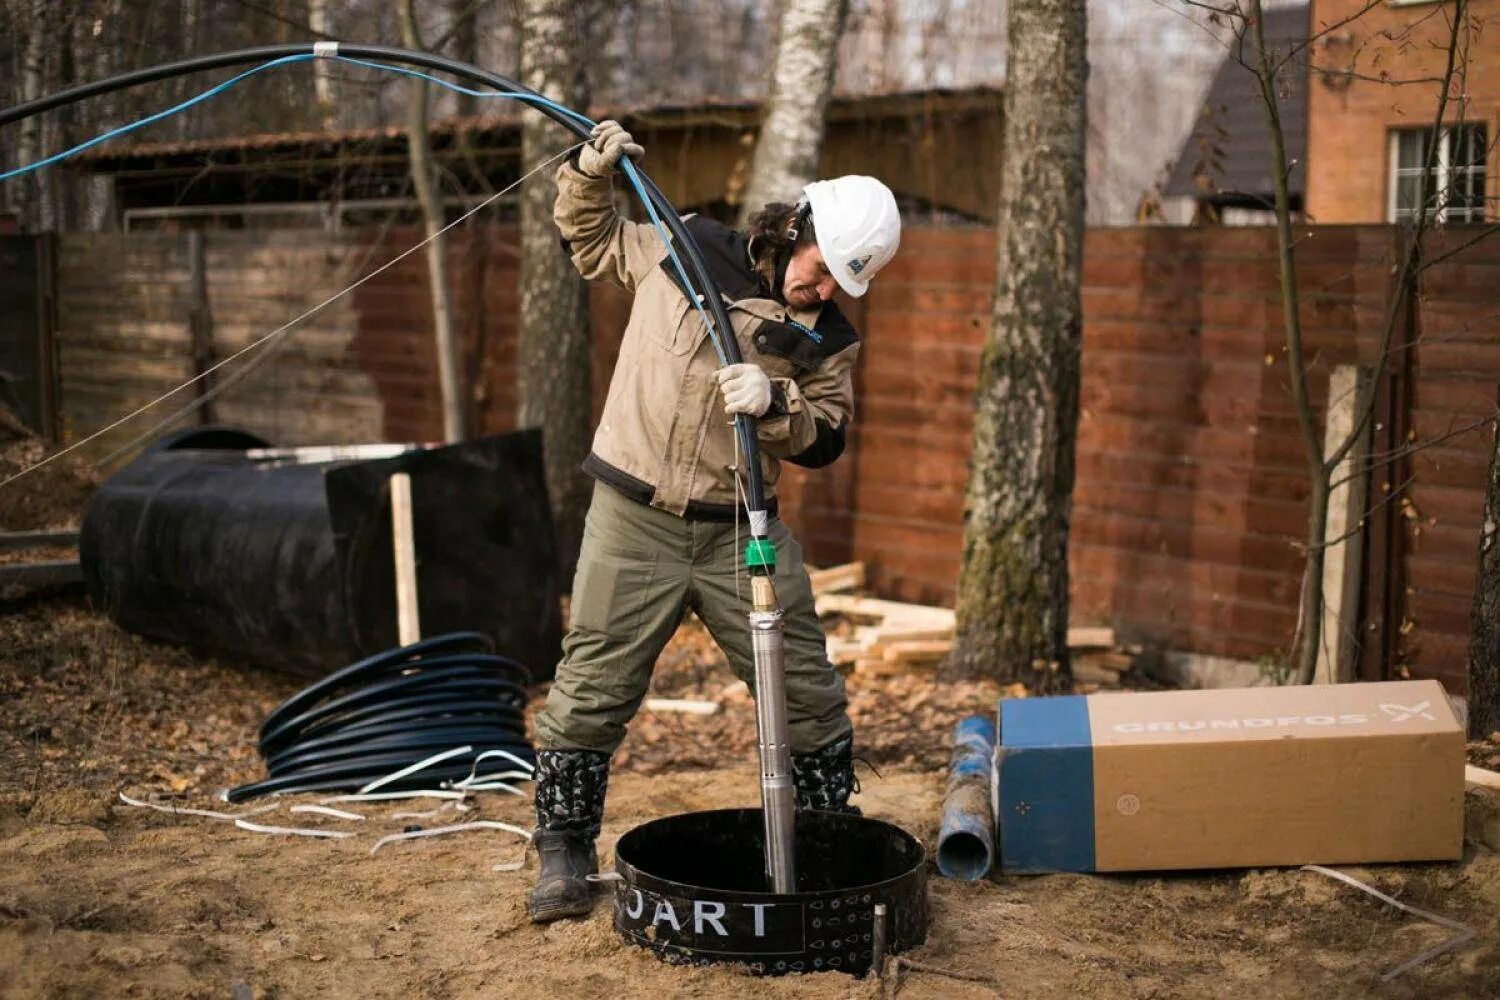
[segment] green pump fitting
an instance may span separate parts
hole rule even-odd
[[[774,545],[769,539],[751,539],[746,546],[744,554],[744,562],[751,575],[758,575],[775,576],[776,559]]]

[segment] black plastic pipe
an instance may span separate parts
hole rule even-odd
[[[448,750],[469,746],[467,751],[382,786],[387,791],[436,788],[439,782],[458,780],[472,774],[483,752],[502,748],[529,765],[535,755],[526,736],[526,670],[516,662],[493,654],[490,639],[479,633],[455,633],[437,636],[366,658],[298,692],[273,710],[262,725],[258,749],[266,767],[266,778],[228,791],[227,800],[236,802],[275,792],[340,790],[351,793],[374,780]]]
[[[20,121],[34,115],[125,89],[198,72],[269,61],[290,56],[318,54],[334,43],[307,42],[249,48],[152,66],[70,88],[0,111],[0,126]],[[743,359],[719,291],[706,266],[698,246],[667,198],[643,171],[637,170],[642,184],[684,258],[689,284],[712,316],[713,335],[727,364],[741,363]],[[547,99],[521,84],[468,63],[433,54],[394,47],[337,42],[336,55],[410,65],[441,72],[507,93]],[[744,458],[747,501],[752,512],[765,511],[764,489],[753,419],[743,414],[736,416],[736,431]],[[572,117],[546,106],[525,101],[582,140],[590,137],[589,129]]]

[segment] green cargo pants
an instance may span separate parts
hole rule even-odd
[[[735,674],[754,688],[754,671],[748,627],[749,579],[739,566],[746,535],[742,521],[737,545],[735,524],[687,519],[632,501],[605,484],[595,484],[572,593],[571,624],[547,702],[536,718],[537,746],[546,749],[585,749],[612,753],[623,740],[626,726],[645,697],[654,663],[689,608],[698,615],[726,655]],[[779,519],[772,519],[769,533],[777,552],[776,591],[785,614],[786,681],[790,743],[794,753],[810,753],[851,734],[843,682],[829,662],[800,547]]]

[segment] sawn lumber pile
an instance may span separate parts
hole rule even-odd
[[[913,668],[934,667],[952,652],[956,615],[952,609],[857,596],[848,592],[864,585],[864,565],[858,562],[809,572],[819,616],[841,615],[848,624],[829,633],[828,656],[837,668],[871,674],[890,673]],[[1074,626],[1068,630],[1068,643],[1075,656],[1075,670],[1082,672],[1117,673],[1131,668],[1132,656],[1115,650],[1115,632],[1110,627]]]

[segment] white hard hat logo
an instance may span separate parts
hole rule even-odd
[[[854,259],[848,262],[848,268],[853,274],[857,275],[862,271],[872,258],[873,255],[867,254],[862,257]]]

